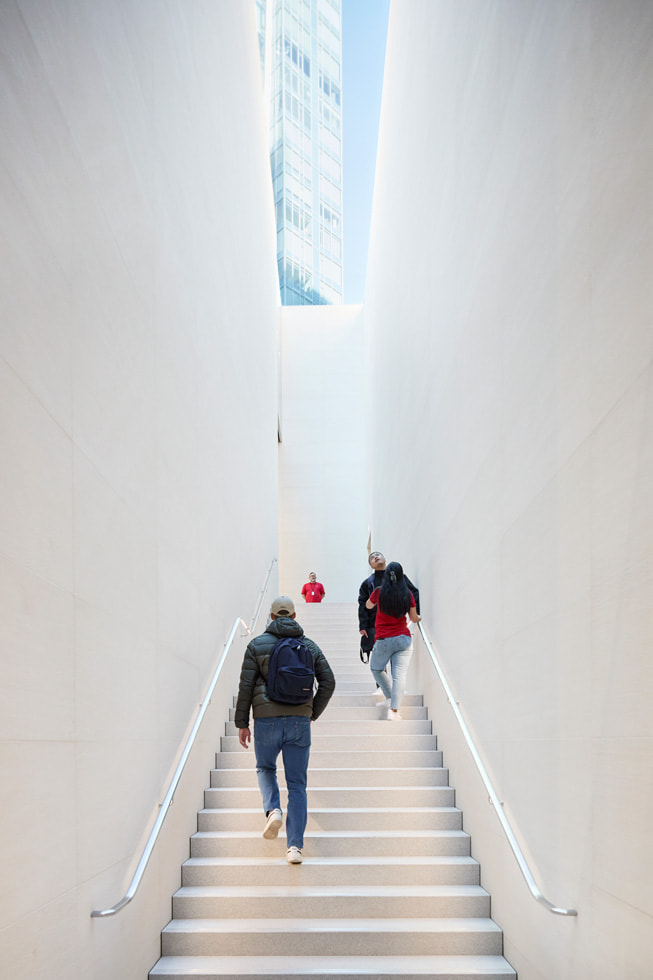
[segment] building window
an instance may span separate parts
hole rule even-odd
[[[310,77],[310,58],[300,48],[298,44],[289,37],[285,35],[284,40],[284,51],[286,58],[294,65],[304,72],[307,77]]]

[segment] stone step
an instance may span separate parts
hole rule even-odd
[[[367,858],[322,857],[308,854],[298,873],[296,867],[287,864],[284,853],[275,857],[219,858],[189,858],[182,866],[182,886],[213,885],[227,886],[236,885],[250,885],[264,880],[266,885],[302,886],[340,885],[344,886],[361,885],[478,885],[480,881],[479,866],[475,859],[468,857],[429,857],[421,855],[417,857],[373,857]]]
[[[335,638],[358,645],[360,637],[360,633],[357,620],[344,620],[334,623],[323,618],[311,617],[304,622],[303,610],[297,610],[297,617],[306,633],[312,639],[318,637],[326,643]]]
[[[335,646],[331,643],[329,648],[324,650],[326,656],[332,669],[336,675],[340,671],[358,672],[368,678],[372,678],[369,663],[364,664],[360,659],[358,646],[353,647],[350,643]]]
[[[481,887],[477,885],[416,886],[399,885],[385,886],[381,892],[378,886],[257,886],[213,886],[182,887],[173,896],[173,918],[267,918],[273,909],[276,918],[394,918],[489,917],[489,894]]]
[[[442,768],[442,752],[438,750],[409,750],[399,749],[392,751],[372,751],[368,749],[358,750],[360,740],[356,739],[356,749],[343,750],[323,749],[314,745],[311,750],[309,769],[342,766],[350,769],[359,766],[367,768],[395,768],[399,767],[420,768],[430,766]],[[255,768],[254,749],[244,750],[239,747],[235,750],[217,752],[214,769],[232,769]]]
[[[332,608],[326,616],[327,604],[324,602],[319,604],[303,604],[296,609],[297,619],[305,630],[309,628],[304,623],[304,619],[313,631],[318,627],[326,633],[346,632],[351,635],[352,631],[356,639],[359,635],[357,609],[354,616],[342,616],[337,613],[334,619]]]
[[[354,632],[355,637],[359,635],[358,616],[358,608],[356,603],[350,604],[346,603],[342,604],[342,610],[329,603],[325,600],[321,603],[306,603],[302,602],[296,606],[297,620],[307,632],[309,628],[314,631],[317,624],[328,630],[339,630],[346,629]]]
[[[324,617],[305,617],[303,609],[297,609],[297,618],[307,635],[312,638],[319,635],[322,639],[327,640],[333,637],[340,637],[355,643],[359,641],[360,634],[357,617],[339,620],[334,622]]]
[[[345,721],[385,720],[388,706],[379,698],[374,698],[374,704],[343,707],[333,706],[331,701],[326,710],[318,720],[321,726],[324,722]],[[424,720],[428,718],[427,708],[423,706],[415,706],[402,704],[400,712],[404,720]],[[235,709],[229,709],[229,722],[234,724]]]
[[[305,630],[304,618],[314,631],[316,626],[321,626],[325,631],[333,632],[346,630],[354,633],[357,638],[359,634],[357,607],[353,607],[354,615],[344,615],[339,612],[334,613],[333,606],[329,609],[327,601],[320,603],[305,603],[299,606],[296,610],[298,620]]]
[[[320,646],[335,674],[339,669],[357,670],[370,672],[369,663],[363,663],[360,659],[359,644],[353,643],[350,637],[340,637],[334,640],[330,639],[327,643],[322,643],[318,640],[314,641]]]
[[[352,636],[356,639],[360,636],[357,615],[332,618],[332,612],[328,616],[322,615],[325,611],[325,603],[320,604],[305,604],[296,610],[298,621],[306,632],[309,628],[315,633],[318,628],[322,635],[340,634]],[[318,612],[317,616],[312,612],[315,608]]]
[[[308,634],[320,647],[330,663],[339,658],[347,662],[364,666],[359,656],[360,642],[358,631],[344,629],[330,634],[325,633],[319,633],[314,630]]]
[[[432,767],[418,768],[397,767],[393,768],[330,768],[318,769],[311,765],[309,771],[309,784],[311,788],[334,786],[410,786],[414,785],[445,786],[449,785],[449,769]],[[244,769],[230,769],[212,770],[210,776],[210,787],[245,787],[258,786],[255,768],[251,767]],[[282,766],[277,771],[279,786],[285,786],[285,775]]]
[[[471,849],[469,835],[460,829],[446,829],[412,830],[409,837],[400,829],[377,830],[372,832],[366,827],[358,831],[350,830],[324,832],[311,830],[304,835],[304,850],[307,865],[312,858],[327,857],[340,858],[377,858],[433,856],[469,856]],[[257,829],[253,831],[199,831],[192,836],[190,842],[191,857],[247,857],[254,858],[279,856],[279,846],[277,841],[263,840],[262,835],[262,814]]]
[[[417,830],[459,830],[462,826],[462,812],[455,807],[436,807],[355,808],[313,809],[308,811],[307,831],[358,830],[366,829],[370,832],[398,828],[407,834]],[[198,831],[262,831],[264,820],[262,807],[249,809],[203,809],[198,812]]]
[[[391,750],[415,751],[433,750],[437,749],[437,737],[431,734],[425,735],[402,734],[403,726],[401,722],[388,722],[382,726],[382,732],[374,735],[356,735],[355,744],[358,751],[382,753]],[[312,731],[311,746],[317,751],[337,752],[351,749],[353,739],[348,735],[329,735],[321,732],[318,721]],[[237,735],[220,737],[220,752],[244,752],[239,743]]]
[[[361,666],[361,671],[354,675],[351,671],[340,672],[337,668],[333,671],[336,679],[336,690],[339,695],[345,693],[345,685],[350,685],[355,684],[362,689],[363,696],[367,695],[378,696],[378,686],[375,679],[367,666]],[[408,697],[410,692],[406,692],[405,697]],[[391,681],[389,674],[387,678]]]
[[[446,956],[339,956],[319,957],[310,955],[304,957],[272,956],[250,957],[169,957],[160,959],[150,973],[150,978],[164,977],[168,980],[231,980],[281,980],[334,980],[442,980],[516,980],[517,974],[504,957],[488,955]]]
[[[336,678],[336,689],[341,694],[364,696],[370,695],[374,696],[376,691],[376,687],[371,676],[357,680],[347,680],[338,682]]]
[[[380,698],[375,689],[368,689],[365,693],[359,694],[345,694],[337,689],[327,705],[327,711],[334,707],[368,707],[379,704]],[[423,706],[423,696],[418,694],[411,694],[407,693],[403,696],[402,703],[402,709],[407,706]],[[232,705],[235,709],[236,703],[236,696],[233,696]]]
[[[416,955],[500,955],[502,951],[502,933],[491,919],[467,918],[428,919],[395,918],[349,920],[345,919],[287,919],[272,917],[268,919],[181,919],[172,921],[162,932],[162,952],[164,956],[205,955],[235,956],[248,954],[252,949],[263,950],[270,956],[323,956],[334,955],[356,957],[368,955],[387,956]]]
[[[357,694],[345,693],[337,689],[328,704],[327,711],[334,707],[353,707],[353,708],[378,705],[381,700],[375,689],[364,694]],[[423,695],[411,694],[406,693],[402,699],[402,710],[407,706],[423,706]]]
[[[453,788],[447,786],[373,787],[318,787],[312,784],[309,778],[308,797],[308,805],[311,810],[334,808],[401,807],[432,807],[453,806],[455,802]],[[258,787],[230,787],[210,788],[205,790],[204,799],[205,809],[255,808],[261,805],[261,796]],[[282,798],[282,809],[284,805],[285,792]]]
[[[369,663],[364,664],[360,659],[358,646],[353,646],[350,642],[337,645],[331,644],[328,650],[324,650],[326,656],[332,669],[336,674],[341,671],[357,672],[369,678],[371,674]]]
[[[401,735],[432,735],[432,723],[427,719],[407,719],[402,713],[402,721],[398,724],[387,720],[387,707],[376,709],[378,717],[371,719],[352,718],[348,720],[332,719],[328,711],[315,722],[312,728],[312,740],[314,745],[317,737],[338,735],[346,737],[350,735],[362,735],[389,734],[388,725],[401,724]],[[225,723],[225,737],[237,737],[238,730],[233,722]],[[392,733],[396,732],[393,727]]]
[[[341,669],[362,672],[366,672],[369,676],[370,670],[369,663],[364,663],[360,660],[359,649],[358,645],[352,646],[351,642],[339,644],[335,646],[331,644],[329,651],[325,653],[334,672]]]

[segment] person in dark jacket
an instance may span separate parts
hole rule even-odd
[[[361,584],[358,597],[358,607],[359,629],[361,640],[361,651],[368,654],[372,649],[375,639],[376,606],[370,609],[365,606],[374,590],[381,587],[386,567],[386,560],[382,553],[375,551],[369,554],[368,562],[373,571]],[[406,575],[404,580],[414,598],[416,611],[419,616],[420,610],[419,591]]]
[[[258,778],[266,819],[263,835],[265,839],[276,839],[282,824],[282,815],[276,765],[278,754],[282,755],[288,793],[288,806],[286,828],[288,864],[302,863],[303,837],[307,820],[307,776],[311,739],[310,724],[322,714],[335,689],[335,678],[326,658],[318,646],[304,634],[302,627],[297,623],[294,603],[289,597],[281,596],[272,601],[270,613],[271,620],[264,633],[252,639],[246,649],[241,670],[235,717],[241,747],[248,748],[251,738],[249,715],[252,709],[254,720],[254,745]],[[270,656],[278,640],[285,636],[302,638],[313,658],[317,689],[310,699],[300,704],[277,703],[269,697],[266,684]]]

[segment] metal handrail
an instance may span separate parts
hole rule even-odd
[[[258,619],[264,596],[267,589],[272,569],[277,560],[275,557],[271,562],[255,613],[249,627],[241,617],[236,618],[219,660],[200,706],[199,711],[164,799],[160,806],[160,810],[131,881],[124,896],[113,906],[107,909],[91,911],[91,917],[103,918],[115,915],[131,902],[138,889],[162,827],[188,759],[218,680],[239,624],[243,626],[247,634],[251,634]]]
[[[505,835],[516,859],[521,872],[532,895],[536,901],[553,913],[564,916],[577,916],[577,910],[556,906],[545,898],[538,886],[503,809],[503,806],[494,788],[454,696],[423,626],[420,621],[418,627],[447,697],[489,796]]]
[[[249,628],[249,633],[253,632],[255,626],[259,616],[264,597],[268,587],[271,574],[274,566],[278,559],[276,557],[272,559],[269,567],[264,584],[261,591],[256,609]]]

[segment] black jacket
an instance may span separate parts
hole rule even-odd
[[[278,617],[269,624],[264,633],[252,639],[247,646],[242,664],[235,716],[236,728],[248,728],[250,708],[255,718],[289,716],[307,716],[315,720],[324,710],[335,689],[335,678],[326,658],[318,646],[304,634],[302,627],[291,617]],[[270,655],[279,638],[285,636],[302,637],[313,658],[318,688],[311,700],[302,704],[289,704],[272,701],[268,696],[266,682]]]
[[[375,625],[376,613],[376,606],[372,609],[366,609],[366,603],[373,591],[381,586],[385,570],[375,570],[369,577],[362,582],[359,590],[358,603],[359,630],[366,630],[373,629]],[[420,612],[419,591],[415,585],[411,582],[407,576],[404,576],[405,581],[415,600],[416,610],[419,616]]]

